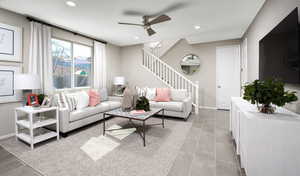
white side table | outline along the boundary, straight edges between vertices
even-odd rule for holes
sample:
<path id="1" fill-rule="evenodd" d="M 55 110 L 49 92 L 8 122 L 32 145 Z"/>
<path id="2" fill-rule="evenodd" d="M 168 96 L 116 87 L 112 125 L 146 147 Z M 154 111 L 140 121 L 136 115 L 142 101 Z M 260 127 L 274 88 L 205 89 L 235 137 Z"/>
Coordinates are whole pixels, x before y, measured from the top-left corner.
<path id="1" fill-rule="evenodd" d="M 29 144 L 30 144 L 32 150 L 33 148 L 34 150 L 34 144 L 41 142 L 54 137 L 57 137 L 57 140 L 59 140 L 59 112 L 57 107 L 41 108 L 21 107 L 19 107 L 15 109 L 15 129 L 16 137 Z M 51 118 L 44 120 L 34 121 L 33 116 L 35 114 L 48 112 L 50 111 L 55 111 L 56 116 L 55 118 Z M 45 130 L 45 133 L 38 135 L 34 135 L 34 130 L 43 127 L 47 126 L 55 124 L 56 126 L 56 132 L 51 131 L 49 130 Z M 22 112 L 27 114 L 28 115 L 28 119 L 19 119 L 18 116 L 18 112 Z M 29 135 L 24 132 L 19 131 L 19 126 L 20 126 L 29 130 Z"/>

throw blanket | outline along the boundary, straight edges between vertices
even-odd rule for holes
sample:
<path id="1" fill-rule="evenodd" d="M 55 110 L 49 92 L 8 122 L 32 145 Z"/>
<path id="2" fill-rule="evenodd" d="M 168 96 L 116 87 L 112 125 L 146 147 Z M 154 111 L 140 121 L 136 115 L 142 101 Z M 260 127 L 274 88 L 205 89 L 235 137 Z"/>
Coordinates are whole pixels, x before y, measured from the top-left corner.
<path id="1" fill-rule="evenodd" d="M 138 99 L 137 91 L 135 89 L 131 89 L 127 87 L 124 92 L 124 94 L 122 102 L 122 110 L 125 111 L 130 111 L 134 109 L 135 109 L 136 105 L 137 97 Z"/>

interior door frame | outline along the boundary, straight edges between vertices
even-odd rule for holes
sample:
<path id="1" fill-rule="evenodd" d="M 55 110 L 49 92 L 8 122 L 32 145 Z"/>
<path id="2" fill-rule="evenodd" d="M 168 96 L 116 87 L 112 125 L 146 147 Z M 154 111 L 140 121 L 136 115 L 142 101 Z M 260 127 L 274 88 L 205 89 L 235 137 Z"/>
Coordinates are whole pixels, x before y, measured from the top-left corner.
<path id="1" fill-rule="evenodd" d="M 241 51 L 240 56 L 241 62 L 240 60 L 241 68 L 241 78 L 240 76 L 241 82 L 241 96 L 243 92 L 243 86 L 245 86 L 245 85 L 248 81 L 248 40 L 249 39 L 245 38 L 242 40 L 241 47 Z"/>
<path id="2" fill-rule="evenodd" d="M 238 69 L 240 74 L 238 74 L 239 78 L 238 77 L 239 82 L 238 80 L 239 88 L 239 93 L 237 94 L 241 95 L 241 88 L 240 90 L 241 86 L 241 44 L 236 44 L 232 45 L 218 46 L 216 48 L 216 81 L 215 79 L 216 83 L 216 98 L 215 96 L 216 102 L 216 109 L 222 110 L 226 110 L 228 109 L 219 108 L 218 105 L 218 79 L 217 62 L 217 50 L 220 48 L 224 48 L 237 47 L 238 53 L 238 62 L 240 63 L 236 64 L 240 66 L 239 67 Z"/>

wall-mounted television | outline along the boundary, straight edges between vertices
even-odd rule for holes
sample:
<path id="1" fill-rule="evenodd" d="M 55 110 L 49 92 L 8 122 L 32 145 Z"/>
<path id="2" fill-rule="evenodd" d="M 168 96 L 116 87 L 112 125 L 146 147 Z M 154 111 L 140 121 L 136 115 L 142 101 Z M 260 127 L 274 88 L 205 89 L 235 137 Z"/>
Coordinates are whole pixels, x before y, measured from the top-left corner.
<path id="1" fill-rule="evenodd" d="M 265 80 L 273 78 L 281 80 L 286 83 L 295 84 L 300 84 L 300 62 L 299 45 L 299 29 L 298 12 L 298 8 L 296 8 L 269 33 L 259 42 L 259 80 Z"/>

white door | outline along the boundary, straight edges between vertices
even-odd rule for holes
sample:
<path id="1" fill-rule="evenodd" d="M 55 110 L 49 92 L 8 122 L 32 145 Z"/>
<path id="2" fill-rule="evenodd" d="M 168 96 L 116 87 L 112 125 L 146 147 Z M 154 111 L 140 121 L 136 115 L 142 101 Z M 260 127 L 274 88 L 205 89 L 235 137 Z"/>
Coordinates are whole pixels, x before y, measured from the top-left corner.
<path id="1" fill-rule="evenodd" d="M 218 109 L 229 109 L 230 105 L 231 97 L 239 97 L 240 95 L 240 47 L 239 45 L 236 45 L 232 46 L 216 47 L 216 87 L 217 85 L 216 92 L 216 104 Z"/>

